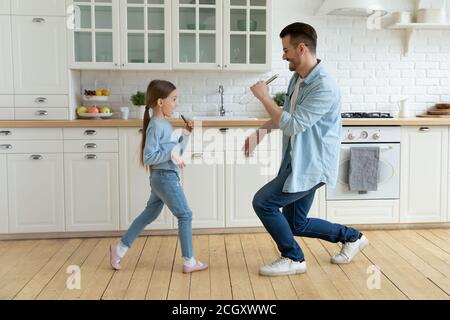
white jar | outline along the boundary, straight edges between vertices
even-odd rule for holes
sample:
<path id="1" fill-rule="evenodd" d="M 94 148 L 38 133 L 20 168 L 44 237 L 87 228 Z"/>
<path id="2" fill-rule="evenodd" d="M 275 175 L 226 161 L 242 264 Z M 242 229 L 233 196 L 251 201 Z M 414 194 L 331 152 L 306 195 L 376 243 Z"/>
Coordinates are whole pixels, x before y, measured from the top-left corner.
<path id="1" fill-rule="evenodd" d="M 396 12 L 392 13 L 392 18 L 394 23 L 405 24 L 411 23 L 412 21 L 412 13 L 407 11 L 402 11 L 404 12 Z"/>
<path id="2" fill-rule="evenodd" d="M 417 13 L 417 22 L 420 23 L 446 23 L 446 12 L 442 9 L 418 9 L 416 15 Z"/>

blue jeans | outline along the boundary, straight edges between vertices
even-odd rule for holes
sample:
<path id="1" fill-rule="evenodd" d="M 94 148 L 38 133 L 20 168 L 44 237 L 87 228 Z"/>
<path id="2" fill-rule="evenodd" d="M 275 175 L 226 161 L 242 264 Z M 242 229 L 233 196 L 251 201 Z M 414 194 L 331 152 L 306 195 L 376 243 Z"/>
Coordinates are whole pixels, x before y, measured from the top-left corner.
<path id="1" fill-rule="evenodd" d="M 178 233 L 181 246 L 182 256 L 188 258 L 193 257 L 192 240 L 192 212 L 189 207 L 181 185 L 178 173 L 174 171 L 164 170 L 152 170 L 150 177 L 151 194 L 146 207 L 142 213 L 135 219 L 126 233 L 122 238 L 122 243 L 129 247 L 144 229 L 149 224 L 153 222 L 160 214 L 165 203 L 177 218 L 178 222 Z"/>
<path id="2" fill-rule="evenodd" d="M 265 227 L 276 243 L 282 256 L 289 258 L 295 261 L 302 261 L 304 258 L 304 254 L 293 236 L 299 236 L 313 238 L 319 238 L 333 243 L 342 242 L 354 241 L 358 239 L 360 233 L 356 230 L 339 224 L 334 224 L 324 220 L 312 218 L 307 218 L 308 213 L 314 200 L 315 191 L 324 185 L 324 183 L 320 183 L 308 191 L 296 193 L 285 193 L 282 191 L 285 182 L 292 170 L 289 163 L 284 161 L 277 177 L 259 190 L 254 197 L 253 202 L 253 208 Z M 279 211 L 282 207 L 282 213 Z"/>

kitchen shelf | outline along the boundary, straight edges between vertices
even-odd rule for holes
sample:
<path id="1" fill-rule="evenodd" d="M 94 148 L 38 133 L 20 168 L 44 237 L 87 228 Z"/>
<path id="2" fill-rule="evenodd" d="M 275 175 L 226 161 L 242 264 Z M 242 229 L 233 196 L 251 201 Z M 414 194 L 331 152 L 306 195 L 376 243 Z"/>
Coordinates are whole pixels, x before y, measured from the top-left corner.
<path id="1" fill-rule="evenodd" d="M 387 27 L 387 29 L 396 30 L 405 30 L 404 41 L 404 56 L 408 55 L 410 51 L 412 40 L 417 30 L 450 30 L 450 23 L 407 23 L 403 24 L 397 23 Z"/>

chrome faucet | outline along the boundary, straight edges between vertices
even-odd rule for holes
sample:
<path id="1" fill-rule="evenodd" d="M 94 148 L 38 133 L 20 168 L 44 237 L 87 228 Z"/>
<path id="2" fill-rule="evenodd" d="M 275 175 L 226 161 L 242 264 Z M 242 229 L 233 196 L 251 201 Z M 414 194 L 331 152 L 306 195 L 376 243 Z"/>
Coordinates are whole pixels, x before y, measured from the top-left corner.
<path id="1" fill-rule="evenodd" d="M 224 95 L 224 90 L 223 85 L 219 85 L 219 93 L 221 97 L 221 102 L 220 109 L 219 113 L 220 111 L 220 116 L 225 116 L 226 110 L 225 112 L 224 103 L 224 98 L 223 93 Z"/>

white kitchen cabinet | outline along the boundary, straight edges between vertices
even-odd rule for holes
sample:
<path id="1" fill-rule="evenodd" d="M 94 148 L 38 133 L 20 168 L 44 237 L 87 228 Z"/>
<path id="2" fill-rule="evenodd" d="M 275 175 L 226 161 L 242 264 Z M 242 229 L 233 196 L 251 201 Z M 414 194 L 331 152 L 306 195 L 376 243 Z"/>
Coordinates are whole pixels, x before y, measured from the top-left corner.
<path id="1" fill-rule="evenodd" d="M 447 200 L 447 170 L 448 148 L 448 127 L 403 127 L 401 146 L 402 150 L 401 163 L 401 183 L 400 222 L 438 222 L 446 220 Z"/>
<path id="2" fill-rule="evenodd" d="M 224 6 L 223 61 L 223 66 L 225 70 L 240 70 L 267 71 L 271 69 L 271 44 L 272 32 L 271 28 L 272 24 L 272 0 L 224 0 Z"/>
<path id="3" fill-rule="evenodd" d="M 0 95 L 9 94 L 13 94 L 14 92 L 13 83 L 12 42 L 11 19 L 10 16 L 0 16 L 0 44 L 1 42 L 0 51 Z"/>
<path id="4" fill-rule="evenodd" d="M 13 15 L 33 15 L 60 16 L 65 16 L 66 12 L 66 4 L 64 0 L 11 0 L 11 10 Z"/>
<path id="5" fill-rule="evenodd" d="M 384 224 L 399 223 L 399 200 L 360 200 L 346 201 L 341 200 L 337 201 L 327 201 L 327 220 L 335 223 L 346 224 Z"/>
<path id="6" fill-rule="evenodd" d="M 8 233 L 8 211 L 9 213 L 8 207 L 7 178 L 7 159 L 5 154 L 0 154 L 0 233 Z"/>
<path id="7" fill-rule="evenodd" d="M 222 0 L 210 0 L 206 1 L 198 0 L 174 0 L 174 7 L 173 18 L 174 32 L 173 40 L 174 54 L 173 61 L 174 69 L 199 69 L 220 70 L 223 68 L 222 59 L 222 25 L 223 7 Z"/>
<path id="8" fill-rule="evenodd" d="M 0 0 L 0 14 L 4 14 L 6 15 L 11 13 L 10 2 L 10 0 Z"/>
<path id="9" fill-rule="evenodd" d="M 65 177 L 65 197 L 66 231 L 110 231 L 119 230 L 119 195 L 118 172 L 118 154 L 114 153 L 99 153 L 95 154 L 83 153 L 65 153 L 64 157 Z"/>
<path id="10" fill-rule="evenodd" d="M 13 51 L 14 81 L 15 94 L 68 94 L 68 88 L 67 54 L 66 31 L 66 20 L 64 17 L 16 16 L 12 16 Z"/>
<path id="11" fill-rule="evenodd" d="M 193 222 L 192 224 L 194 228 L 223 228 L 225 225 L 225 218 L 224 214 L 225 208 L 225 177 L 224 152 L 217 151 L 215 152 L 187 152 L 184 156 L 187 163 L 187 167 L 181 171 L 181 178 L 185 194 L 189 205 L 193 213 Z"/>
<path id="12" fill-rule="evenodd" d="M 148 201 L 151 190 L 149 182 L 149 174 L 140 164 L 140 151 L 142 132 L 140 128 L 123 128 L 119 130 L 120 180 L 120 230 L 127 230 L 133 221 L 144 209 Z M 171 213 L 165 205 L 159 217 L 146 228 L 147 230 L 156 229 L 171 229 L 173 226 L 173 218 Z"/>
<path id="13" fill-rule="evenodd" d="M 120 68 L 120 51 L 119 0 L 104 0 L 95 2 L 77 1 L 69 1 L 69 7 L 73 9 L 72 14 L 73 19 L 69 20 L 72 24 L 69 33 L 69 45 L 70 67 L 77 69 L 116 69 Z"/>
<path id="14" fill-rule="evenodd" d="M 174 69 L 242 70 L 265 71 L 270 70 L 271 54 L 271 0 L 211 0 L 207 1 L 195 0 L 175 0 L 174 5 Z"/>
<path id="15" fill-rule="evenodd" d="M 153 0 L 131 1 L 120 1 L 120 6 L 121 60 L 121 67 L 127 69 L 134 69 L 139 70 L 146 69 L 157 70 L 159 69 L 166 70 L 170 69 L 171 53 L 171 0 Z"/>
<path id="16" fill-rule="evenodd" d="M 226 178 L 226 206 L 227 210 L 226 217 L 226 227 L 245 227 L 262 226 L 262 225 L 252 206 L 252 201 L 257 191 L 275 177 L 279 168 L 279 159 L 277 150 L 273 151 L 269 150 L 264 152 L 263 151 L 255 152 L 250 158 L 246 158 L 243 152 L 237 151 L 228 153 L 227 157 Z"/>
<path id="17" fill-rule="evenodd" d="M 63 166 L 63 157 L 62 153 L 50 154 L 43 153 L 41 154 L 7 154 L 8 175 L 7 179 L 8 183 L 9 225 L 9 233 L 15 233 L 46 232 L 53 232 L 64 231 L 64 189 Z"/>

